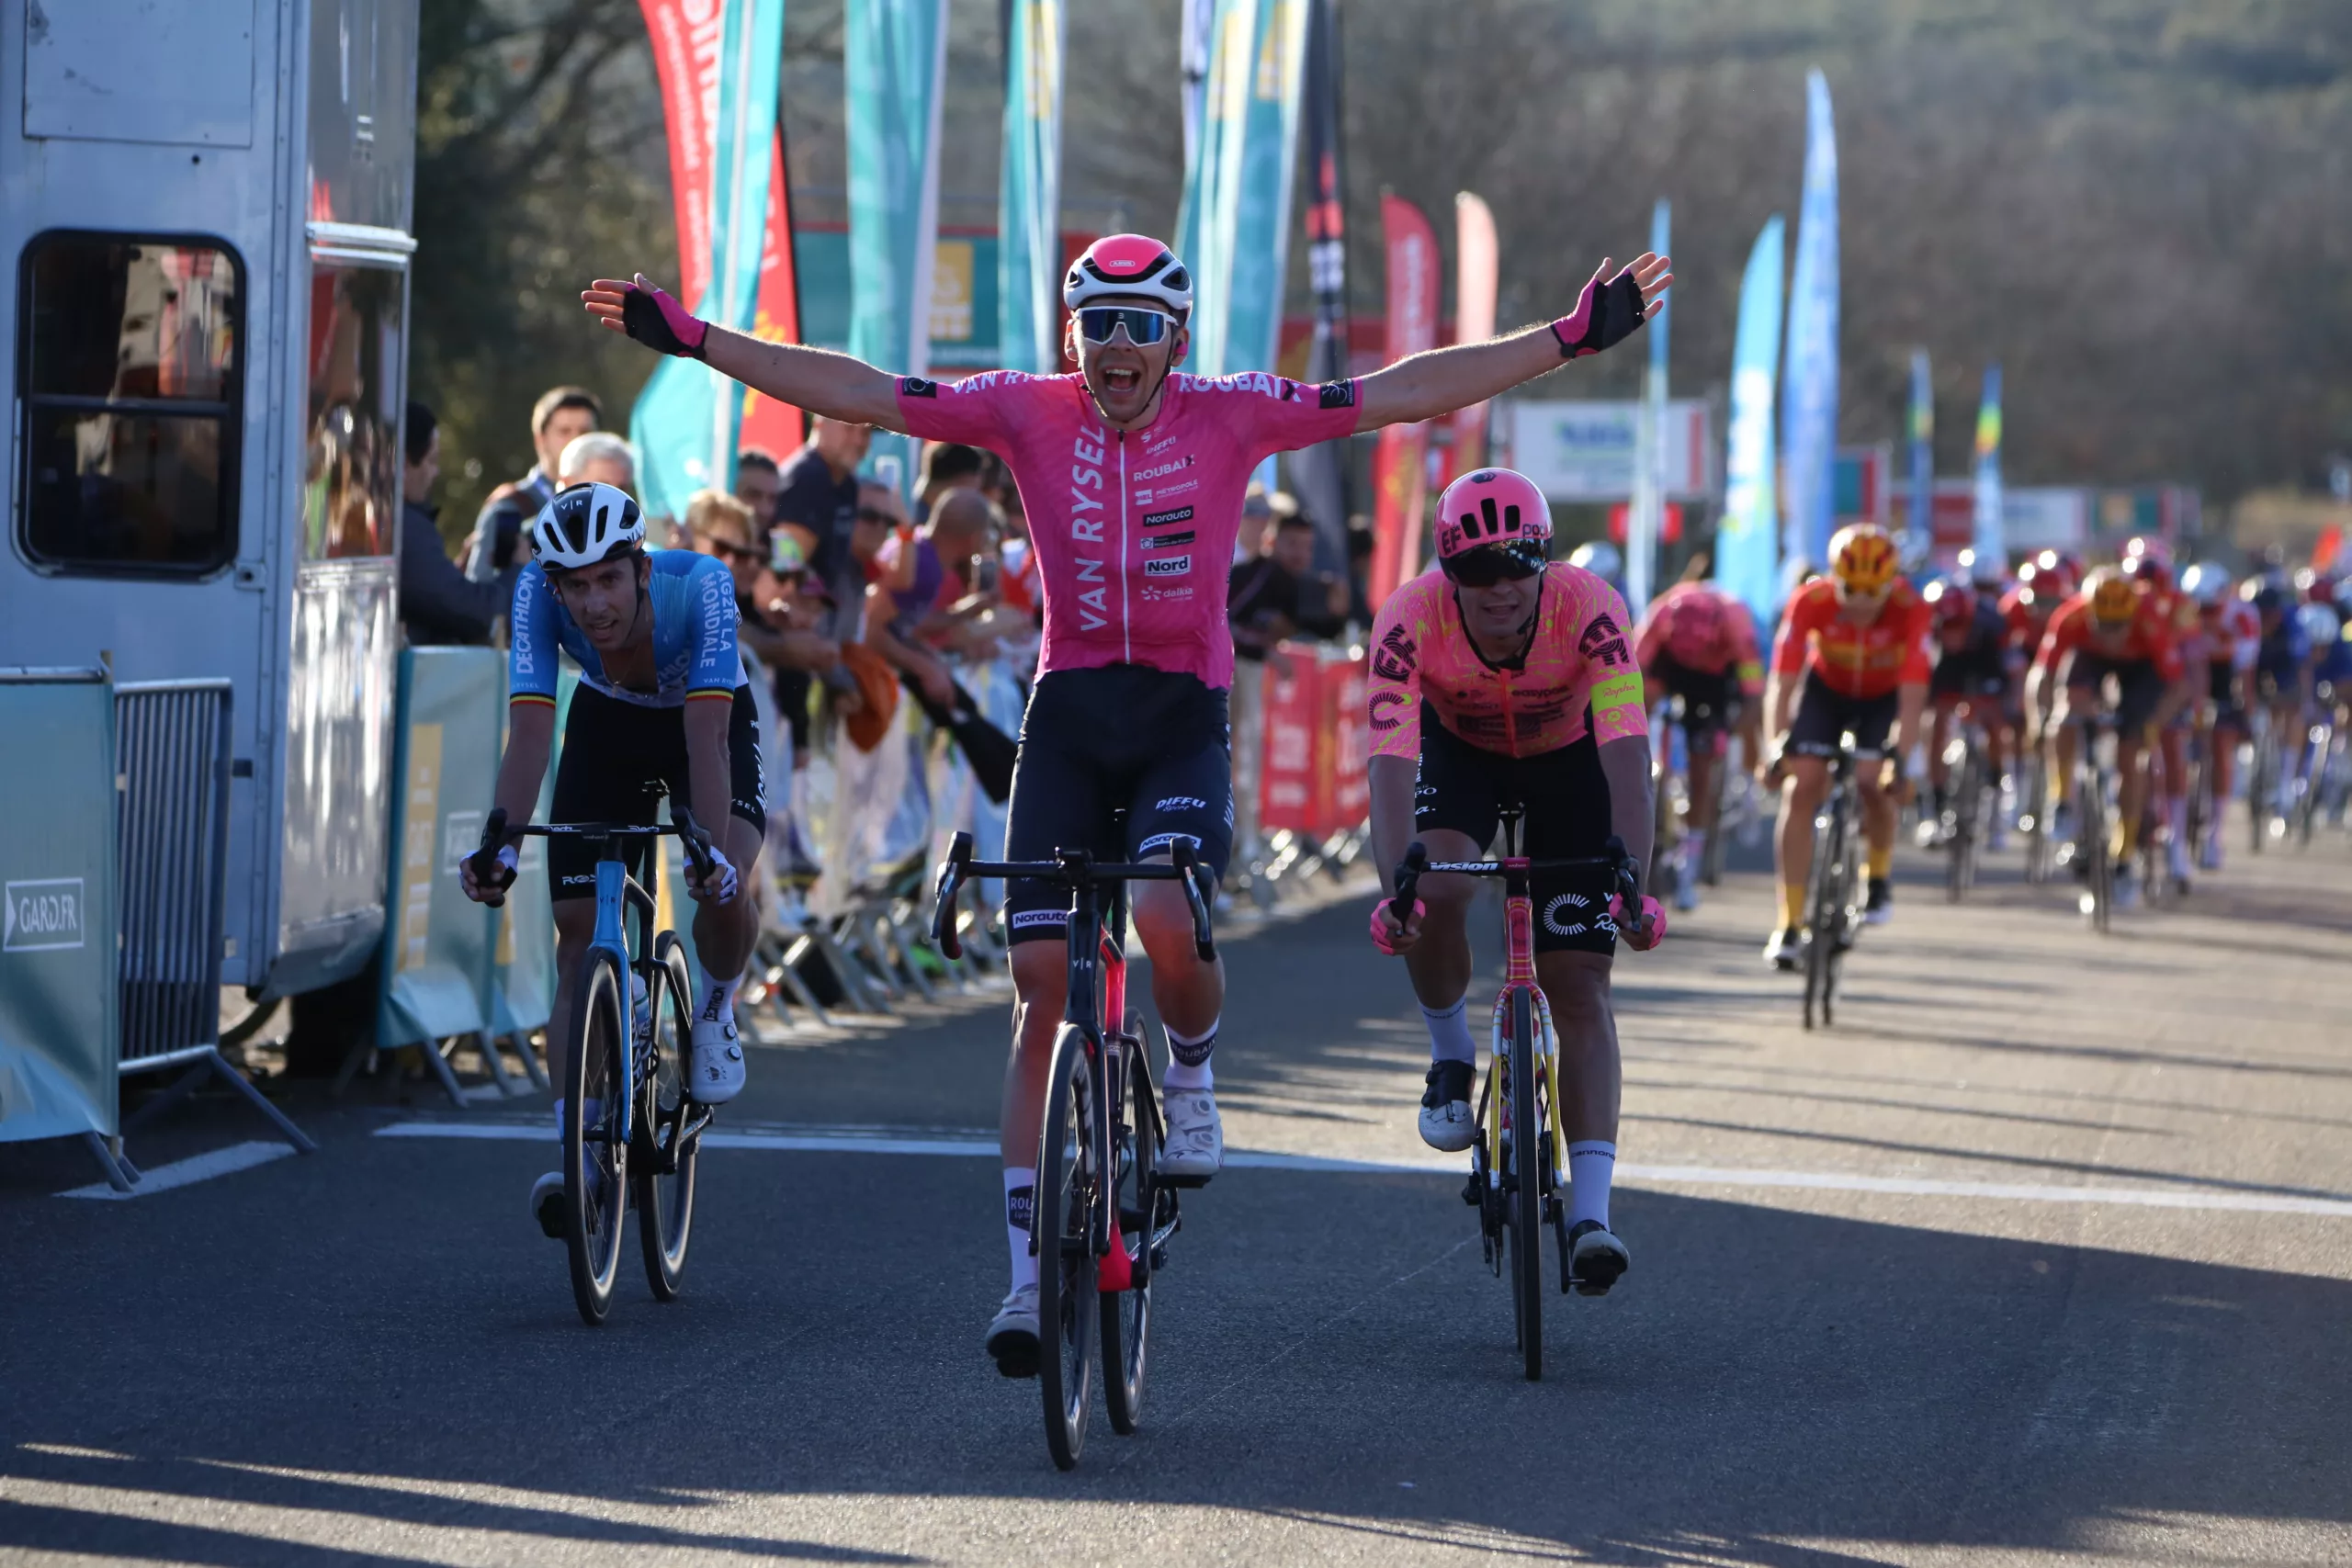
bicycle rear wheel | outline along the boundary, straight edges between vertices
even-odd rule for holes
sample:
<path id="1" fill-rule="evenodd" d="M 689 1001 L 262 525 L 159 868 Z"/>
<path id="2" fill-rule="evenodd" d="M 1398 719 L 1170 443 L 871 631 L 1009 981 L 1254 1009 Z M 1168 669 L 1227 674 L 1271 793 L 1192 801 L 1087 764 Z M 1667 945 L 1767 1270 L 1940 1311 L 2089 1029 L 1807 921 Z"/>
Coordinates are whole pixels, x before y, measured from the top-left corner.
<path id="1" fill-rule="evenodd" d="M 1538 1067 L 1535 1061 L 1531 998 L 1524 988 L 1513 991 L 1510 1006 L 1510 1061 L 1511 1127 L 1508 1169 L 1512 1195 L 1507 1213 L 1511 1267 L 1509 1274 L 1526 1380 L 1540 1381 L 1542 1374 L 1542 1195 L 1543 1145 L 1550 1134 L 1538 1100 Z"/>
<path id="2" fill-rule="evenodd" d="M 682 945 L 673 933 L 665 931 L 656 938 L 648 999 L 651 1025 L 650 1059 L 640 1066 L 646 1072 L 631 1169 L 641 1249 L 650 1286 L 658 1300 L 674 1300 L 681 1289 L 695 1204 L 699 1135 L 685 1135 L 694 1109 L 685 1092 L 692 1019 L 691 987 Z"/>
<path id="3" fill-rule="evenodd" d="M 1058 1469 L 1073 1469 L 1082 1452 L 1090 1410 L 1098 1312 L 1096 1214 L 1103 1197 L 1100 1177 L 1104 1151 L 1096 1063 L 1082 1029 L 1066 1022 L 1056 1039 L 1039 1154 L 1033 1222 L 1039 1268 L 1039 1371 L 1047 1446 Z"/>
<path id="4" fill-rule="evenodd" d="M 2272 725 L 2267 725 L 2253 749 L 2253 762 L 2246 790 L 2250 833 L 2250 852 L 2259 854 L 2266 846 L 2269 818 L 2275 804 L 2279 766 L 2280 749 Z"/>
<path id="5" fill-rule="evenodd" d="M 609 1311 L 626 1219 L 628 1150 L 621 1134 L 630 1080 L 619 988 L 620 967 L 611 953 L 598 948 L 588 953 L 575 981 L 572 1013 L 574 1041 L 567 1075 L 562 1138 L 565 1165 L 567 1250 L 575 1303 L 582 1319 L 593 1326 L 603 1324 Z M 582 1119 L 592 1101 L 599 1108 L 593 1123 Z"/>
<path id="6" fill-rule="evenodd" d="M 2113 892 L 2113 856 L 2106 773 L 2094 761 L 2086 761 L 2078 766 L 2077 801 L 2081 825 L 2077 854 L 2086 856 L 2087 886 L 2082 900 L 2083 913 L 2091 919 L 2095 929 L 2105 933 L 2109 928 Z M 2095 738 L 2086 737 L 2086 750 L 2095 749 Z"/>
<path id="7" fill-rule="evenodd" d="M 1154 1057 L 1143 1019 L 1130 1011 L 1122 1052 L 1126 1112 L 1116 1117 L 1112 1132 L 1113 1178 L 1108 1201 L 1116 1205 L 1119 1221 L 1118 1245 L 1126 1254 L 1130 1288 L 1100 1295 L 1102 1349 L 1106 1411 L 1114 1430 L 1125 1436 L 1136 1430 L 1145 1388 L 1153 1254 L 1164 1239 L 1162 1209 L 1173 1211 L 1174 1193 L 1159 1187 L 1154 1175 L 1161 1139 L 1160 1117 L 1152 1088 Z"/>

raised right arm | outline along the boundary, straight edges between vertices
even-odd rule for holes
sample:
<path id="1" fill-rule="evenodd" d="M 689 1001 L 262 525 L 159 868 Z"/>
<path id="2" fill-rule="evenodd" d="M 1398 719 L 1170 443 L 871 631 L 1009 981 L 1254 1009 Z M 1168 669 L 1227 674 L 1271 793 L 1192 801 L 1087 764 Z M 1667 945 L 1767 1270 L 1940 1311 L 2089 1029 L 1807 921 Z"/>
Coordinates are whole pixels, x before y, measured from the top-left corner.
<path id="1" fill-rule="evenodd" d="M 597 279 L 582 296 L 584 308 L 606 328 L 621 333 L 659 352 L 702 359 L 723 374 L 780 401 L 823 417 L 903 433 L 895 377 L 848 355 L 753 338 L 700 321 L 639 274 L 632 280 Z"/>

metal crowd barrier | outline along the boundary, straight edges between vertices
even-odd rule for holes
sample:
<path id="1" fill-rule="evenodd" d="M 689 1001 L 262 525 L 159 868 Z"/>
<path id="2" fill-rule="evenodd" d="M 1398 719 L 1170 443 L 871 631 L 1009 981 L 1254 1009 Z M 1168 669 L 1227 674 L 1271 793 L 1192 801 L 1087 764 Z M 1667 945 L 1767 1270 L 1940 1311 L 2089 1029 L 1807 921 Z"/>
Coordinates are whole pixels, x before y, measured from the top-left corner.
<path id="1" fill-rule="evenodd" d="M 316 1145 L 222 1057 L 219 1043 L 220 972 L 222 956 L 232 738 L 232 682 L 223 679 L 136 682 L 116 686 L 120 958 L 120 1074 L 127 1075 L 183 1067 L 188 1070 L 123 1125 L 125 1134 L 178 1103 L 209 1077 L 216 1077 L 246 1098 L 298 1151 L 315 1152 Z"/>

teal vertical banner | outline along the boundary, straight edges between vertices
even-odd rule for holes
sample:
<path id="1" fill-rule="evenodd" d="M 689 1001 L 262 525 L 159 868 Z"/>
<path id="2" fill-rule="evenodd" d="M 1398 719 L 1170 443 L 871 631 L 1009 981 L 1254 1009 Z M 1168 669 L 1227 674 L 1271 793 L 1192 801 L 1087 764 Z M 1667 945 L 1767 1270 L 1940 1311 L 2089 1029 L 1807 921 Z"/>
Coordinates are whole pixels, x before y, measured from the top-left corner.
<path id="1" fill-rule="evenodd" d="M 2006 564 L 2003 486 L 2001 451 L 2003 436 L 2002 371 L 1997 362 L 1986 367 L 1975 434 L 1973 545 L 1980 563 L 1989 563 L 1996 571 Z"/>
<path id="2" fill-rule="evenodd" d="M 1724 513 L 1718 526 L 1713 572 L 1716 584 L 1746 604 L 1762 625 L 1770 625 L 1780 600 L 1778 519 L 1774 445 L 1774 403 L 1782 321 L 1785 226 L 1781 214 L 1769 218 L 1752 248 L 1743 274 L 1736 326 L 1725 466 L 1726 491 Z"/>
<path id="3" fill-rule="evenodd" d="M 492 919 L 463 894 L 457 863 L 478 849 L 498 772 L 506 682 L 503 659 L 494 649 L 413 647 L 401 654 L 395 739 L 390 865 L 377 1037 L 379 1046 L 412 1043 L 474 1032 L 491 1024 L 492 987 Z"/>
<path id="4" fill-rule="evenodd" d="M 1227 261 L 1227 308 L 1215 374 L 1272 369 L 1275 367 L 1286 273 L 1287 250 L 1303 81 L 1308 0 L 1259 0 L 1242 116 L 1238 181 L 1233 191 L 1232 237 Z"/>
<path id="5" fill-rule="evenodd" d="M 1911 358 L 1910 398 L 1907 429 L 1910 501 L 1904 548 L 1905 560 L 1915 566 L 1927 560 L 1932 547 L 1933 462 L 1933 395 L 1930 359 L 1926 349 L 1915 349 Z"/>
<path id="6" fill-rule="evenodd" d="M 1199 128 L 1188 163 L 1175 250 L 1194 275 L 1194 301 L 1190 325 L 1191 346 L 1187 369 L 1208 376 L 1224 373 L 1233 297 L 1234 260 L 1244 145 L 1261 5 L 1272 0 L 1216 0 L 1207 31 L 1207 73 Z"/>
<path id="7" fill-rule="evenodd" d="M 707 123 L 711 144 L 700 166 L 708 171 L 709 282 L 700 299 L 690 302 L 696 314 L 734 331 L 751 333 L 756 321 L 760 271 L 775 145 L 786 0 L 719 0 L 714 44 L 717 53 L 716 105 Z M 741 411 L 742 388 L 695 359 L 665 358 L 641 390 L 631 413 L 630 436 L 638 451 L 640 500 L 650 514 L 681 517 L 692 491 L 706 487 L 729 489 Z"/>
<path id="8" fill-rule="evenodd" d="M 0 1142 L 118 1132 L 119 967 L 117 908 L 116 697 L 100 671 L 26 671 L 0 678 L 0 732 L 8 738 L 10 762 L 0 770 L 0 820 L 10 825 L 0 840 Z"/>
<path id="9" fill-rule="evenodd" d="M 494 1034 L 527 1033 L 549 1021 L 556 984 L 555 939 L 545 838 L 532 837 L 521 840 L 517 877 L 502 909 L 489 912 L 495 931 L 488 1025 Z M 554 780 L 559 768 L 571 698 L 578 689 L 579 671 L 567 664 L 559 676 L 554 746 L 533 819 L 543 823 L 551 819 Z"/>
<path id="10" fill-rule="evenodd" d="M 1799 231 L 1790 298 L 1781 436 L 1785 476 L 1787 554 L 1790 562 L 1823 566 L 1834 515 L 1834 468 L 1839 389 L 1839 263 L 1838 165 L 1831 101 L 1824 75 L 1815 68 L 1807 78 L 1807 132 Z"/>
<path id="11" fill-rule="evenodd" d="M 1058 308 L 1061 255 L 1058 221 L 1063 67 L 1066 24 L 1065 0 L 1006 0 L 1005 30 L 1006 81 L 997 254 L 999 346 L 1004 367 L 1050 375 L 1059 367 Z"/>
<path id="12" fill-rule="evenodd" d="M 844 12 L 845 128 L 851 264 L 850 355 L 890 372 L 927 375 L 932 286 L 935 257 L 939 145 L 946 40 L 946 0 L 847 0 Z M 909 438 L 876 431 L 866 468 L 911 495 L 914 476 Z"/>

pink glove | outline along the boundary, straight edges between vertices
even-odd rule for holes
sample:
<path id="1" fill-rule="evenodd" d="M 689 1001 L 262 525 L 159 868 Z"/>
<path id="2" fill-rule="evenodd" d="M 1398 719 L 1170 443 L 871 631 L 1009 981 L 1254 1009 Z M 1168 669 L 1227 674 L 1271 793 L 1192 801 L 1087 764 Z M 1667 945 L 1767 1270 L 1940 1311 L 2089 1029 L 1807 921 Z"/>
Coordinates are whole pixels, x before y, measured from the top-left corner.
<path id="1" fill-rule="evenodd" d="M 639 274 L 623 297 L 623 323 L 628 336 L 658 352 L 681 356 L 702 358 L 708 323 L 692 315 L 673 297 Z"/>
<path id="2" fill-rule="evenodd" d="M 1657 946 L 1666 938 L 1668 923 L 1665 910 L 1657 899 L 1645 895 L 1641 899 L 1641 929 L 1637 931 L 1628 920 L 1621 894 L 1612 894 L 1610 905 L 1610 915 L 1619 932 L 1632 947 L 1638 951 L 1648 951 Z"/>
<path id="3" fill-rule="evenodd" d="M 1387 926 L 1382 918 L 1384 910 L 1390 910 L 1393 906 L 1393 899 L 1383 899 L 1375 902 L 1370 919 L 1370 934 L 1374 946 L 1386 956 L 1397 956 L 1397 950 L 1392 943 L 1392 937 Z M 1417 898 L 1413 907 L 1411 917 L 1405 923 L 1409 925 L 1412 919 L 1419 919 L 1426 914 L 1426 905 Z"/>
<path id="4" fill-rule="evenodd" d="M 1599 270 L 1586 285 L 1575 311 L 1551 324 L 1564 358 L 1580 357 L 1603 352 L 1644 326 L 1647 310 L 1630 265 L 1604 284 Z"/>

